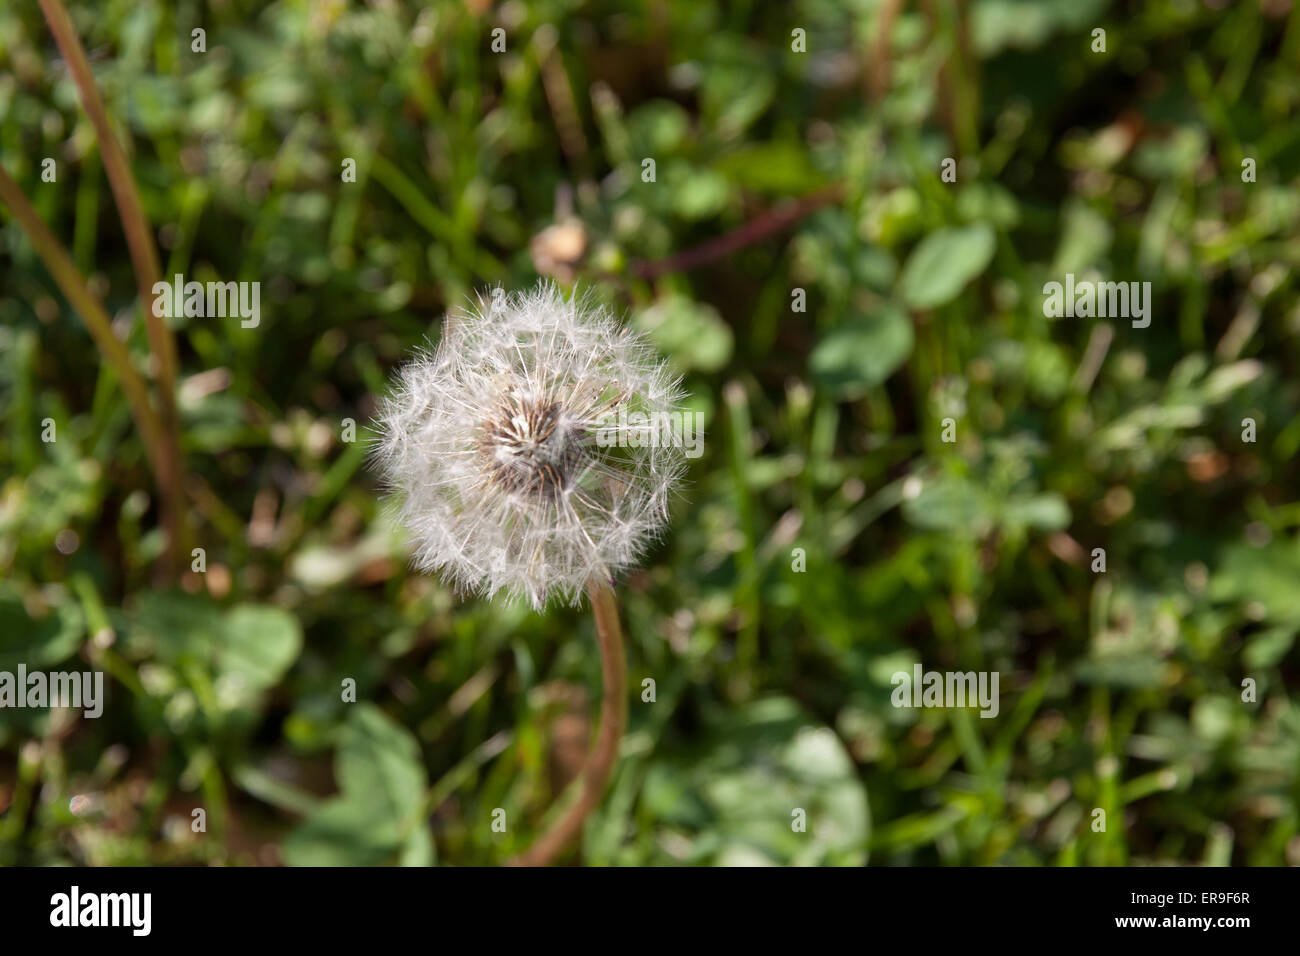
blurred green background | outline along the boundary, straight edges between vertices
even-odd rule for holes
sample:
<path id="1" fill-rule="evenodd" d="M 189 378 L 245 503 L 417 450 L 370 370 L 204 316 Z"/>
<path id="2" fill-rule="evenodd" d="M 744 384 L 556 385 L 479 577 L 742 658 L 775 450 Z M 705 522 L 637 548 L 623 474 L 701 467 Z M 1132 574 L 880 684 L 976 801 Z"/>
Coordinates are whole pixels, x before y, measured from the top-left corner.
<path id="1" fill-rule="evenodd" d="M 1300 864 L 1300 713 L 1291 701 L 1300 618 L 1299 379 L 1300 6 L 1289 1 L 805 0 L 776 4 L 706 0 L 191 3 L 90 0 L 69 5 L 155 228 L 165 278 L 261 281 L 262 319 L 176 318 L 187 508 L 207 569 L 170 583 L 156 570 L 163 541 L 152 474 L 120 389 L 9 211 L 0 221 L 0 666 L 107 672 L 105 715 L 0 709 L 0 864 L 496 864 L 529 844 L 580 761 L 601 689 L 590 611 L 457 600 L 438 579 L 411 573 L 366 461 L 369 422 L 393 368 L 475 289 L 528 287 L 542 274 L 592 289 L 652 336 L 681 371 L 709 430 L 665 538 L 620 589 L 629 647 L 630 725 L 614 784 L 570 859 L 593 864 Z M 129 258 L 90 124 L 35 3 L 0 9 L 0 158 L 103 298 L 142 370 L 149 355 Z M 891 675 L 923 667 L 1000 673 L 1001 713 L 891 707 Z M 1042 286 L 1065 277 L 1153 283 L 1152 321 L 1044 317 Z M 664 259 L 741 229 L 727 254 Z M 57 159 L 57 182 L 41 182 L 43 158 Z M 787 200 L 811 196 L 778 230 Z"/>

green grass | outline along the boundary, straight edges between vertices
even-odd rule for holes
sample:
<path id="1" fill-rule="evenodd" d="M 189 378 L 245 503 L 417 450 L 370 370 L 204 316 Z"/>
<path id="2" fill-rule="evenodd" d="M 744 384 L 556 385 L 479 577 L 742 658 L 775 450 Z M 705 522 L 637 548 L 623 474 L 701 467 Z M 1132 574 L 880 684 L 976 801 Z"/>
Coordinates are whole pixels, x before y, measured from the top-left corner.
<path id="1" fill-rule="evenodd" d="M 536 282 L 532 237 L 571 216 L 582 225 L 586 256 L 560 273 L 616 305 L 678 365 L 709 430 L 665 538 L 620 588 L 629 655 L 630 725 L 615 779 L 575 858 L 591 864 L 1300 864 L 1300 713 L 1292 703 L 1300 613 L 1298 193 L 1300 6 L 974 0 L 965 22 L 950 3 L 904 4 L 881 45 L 882 3 L 539 2 L 523 4 L 436 3 L 422 11 L 358 4 L 73 3 L 71 12 L 129 156 L 168 278 L 261 281 L 262 319 L 177 318 L 190 530 L 207 563 L 172 588 L 155 575 L 164 544 L 152 471 L 123 393 L 11 214 L 0 217 L 0 666 L 104 670 L 109 698 L 103 718 L 0 708 L 0 864 L 498 863 L 532 842 L 556 800 L 556 739 L 595 719 L 601 672 L 589 613 L 458 599 L 437 579 L 412 573 L 364 456 L 369 423 L 393 366 L 438 331 L 442 312 L 482 287 Z M 139 368 L 149 354 L 129 257 L 92 132 L 37 8 L 0 11 L 0 160 L 103 298 Z M 1000 714 L 893 708 L 891 675 L 924 669 L 999 672 Z M 1152 322 L 1044 316 L 1043 285 L 1065 277 L 1152 282 Z M 789 227 L 686 270 L 641 280 L 636 266 L 691 249 L 838 183 L 839 196 Z M 940 178 L 944 157 L 960 159 L 956 183 Z M 41 182 L 44 157 L 57 159 L 57 182 Z M 793 28 L 806 30 L 808 53 L 791 51 Z"/>

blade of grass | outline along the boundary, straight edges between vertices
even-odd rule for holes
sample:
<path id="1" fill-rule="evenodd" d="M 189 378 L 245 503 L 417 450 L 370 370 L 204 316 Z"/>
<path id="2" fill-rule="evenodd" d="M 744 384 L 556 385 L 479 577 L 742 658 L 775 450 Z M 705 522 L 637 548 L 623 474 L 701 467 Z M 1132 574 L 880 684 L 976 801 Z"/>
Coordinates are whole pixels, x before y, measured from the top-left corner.
<path id="1" fill-rule="evenodd" d="M 39 217 L 18 186 L 0 166 L 0 198 L 17 219 L 64 295 L 84 321 L 102 356 L 115 372 L 132 411 L 160 486 L 163 480 L 159 472 L 162 450 L 162 432 L 160 423 L 150 403 L 146 383 L 134 367 L 126 348 L 112 332 L 110 318 L 81 275 L 67 252 Z"/>
<path id="2" fill-rule="evenodd" d="M 730 472 L 734 487 L 738 528 L 743 536 L 741 547 L 736 552 L 737 581 L 735 602 L 744 614 L 736 643 L 737 674 L 749 675 L 759 653 L 759 621 L 761 610 L 758 588 L 759 574 L 754 523 L 754 504 L 751 497 L 748 476 L 752 466 L 751 431 L 751 417 L 747 395 L 741 382 L 731 381 L 723 388 L 723 397 L 728 409 L 730 426 L 729 459 Z M 751 688 L 744 687 L 746 697 Z"/>

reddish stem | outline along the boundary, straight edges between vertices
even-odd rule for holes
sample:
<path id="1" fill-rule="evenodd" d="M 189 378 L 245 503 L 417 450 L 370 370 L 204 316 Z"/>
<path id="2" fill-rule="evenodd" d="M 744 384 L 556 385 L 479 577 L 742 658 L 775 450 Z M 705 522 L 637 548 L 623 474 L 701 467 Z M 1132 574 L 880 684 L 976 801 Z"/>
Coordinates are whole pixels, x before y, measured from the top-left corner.
<path id="1" fill-rule="evenodd" d="M 820 208 L 838 201 L 843 195 L 845 187 L 837 184 L 795 200 L 784 203 L 759 215 L 732 231 L 711 239 L 700 245 L 674 254 L 663 259 L 650 261 L 640 260 L 631 264 L 631 272 L 639 278 L 648 279 L 670 272 L 691 270 L 728 256 L 737 250 L 756 243 L 788 228 L 795 223 Z"/>
<path id="2" fill-rule="evenodd" d="M 530 848 L 509 862 L 514 866 L 545 866 L 578 836 L 587 817 L 601 801 L 618 754 L 619 744 L 626 726 L 626 662 L 617 606 L 612 589 L 602 581 L 594 579 L 588 584 L 588 595 L 592 604 L 601 654 L 604 691 L 599 737 L 583 769 L 582 789 L 578 800 L 553 827 L 536 840 Z"/>

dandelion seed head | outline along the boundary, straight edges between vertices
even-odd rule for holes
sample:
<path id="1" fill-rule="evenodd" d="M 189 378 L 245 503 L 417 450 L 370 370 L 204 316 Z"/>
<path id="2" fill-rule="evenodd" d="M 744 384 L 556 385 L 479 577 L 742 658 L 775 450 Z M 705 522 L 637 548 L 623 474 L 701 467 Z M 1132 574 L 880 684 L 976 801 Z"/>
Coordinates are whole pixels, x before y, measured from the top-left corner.
<path id="1" fill-rule="evenodd" d="M 543 608 L 552 596 L 577 604 L 589 578 L 615 576 L 633 566 L 667 521 L 669 499 L 685 468 L 681 443 L 636 438 L 626 423 L 682 414 L 680 381 L 641 337 L 622 326 L 608 309 L 584 297 L 566 297 L 555 284 L 544 283 L 527 292 L 479 298 L 476 305 L 452 312 L 436 349 L 424 351 L 398 373 L 394 389 L 381 408 L 375 458 L 395 498 L 398 517 L 411 534 L 415 566 L 444 574 L 460 589 L 489 596 L 501 592 Z"/>

